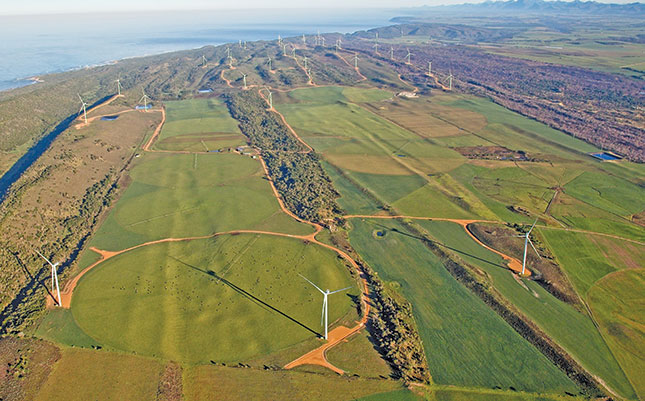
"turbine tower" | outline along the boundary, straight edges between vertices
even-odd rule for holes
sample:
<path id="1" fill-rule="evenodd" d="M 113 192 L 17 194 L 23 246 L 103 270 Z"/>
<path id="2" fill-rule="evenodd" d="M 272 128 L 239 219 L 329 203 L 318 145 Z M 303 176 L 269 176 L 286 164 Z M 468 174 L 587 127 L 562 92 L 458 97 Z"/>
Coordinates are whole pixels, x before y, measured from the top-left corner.
<path id="1" fill-rule="evenodd" d="M 307 46 L 306 45 L 306 38 L 305 34 L 302 34 L 302 39 L 303 45 Z"/>
<path id="2" fill-rule="evenodd" d="M 321 36 L 321 40 L 323 48 L 325 46 L 325 42 L 326 40 L 324 36 Z"/>
<path id="3" fill-rule="evenodd" d="M 269 55 L 268 57 L 268 59 L 267 63 L 269 67 L 269 70 L 272 71 L 272 59 Z"/>
<path id="4" fill-rule="evenodd" d="M 268 86 L 265 86 L 263 89 L 267 91 L 268 95 L 269 105 L 270 105 L 270 109 L 273 109 L 272 98 L 272 93 Z"/>
<path id="5" fill-rule="evenodd" d="M 529 237 L 531 233 L 537 222 L 537 218 L 529 230 L 525 235 L 521 235 L 517 237 L 524 237 L 525 239 L 524 251 L 523 258 L 522 269 L 521 274 L 523 275 L 525 274 L 526 266 L 526 262 L 528 246 L 530 244 L 533 249 L 540 259 L 541 257 Z"/>
<path id="6" fill-rule="evenodd" d="M 292 47 L 292 51 L 291 51 L 293 59 L 294 58 L 296 58 L 296 48 L 294 47 Z"/>
<path id="7" fill-rule="evenodd" d="M 379 45 L 377 41 L 373 46 L 375 49 L 375 54 L 379 55 L 377 54 L 379 54 L 378 49 Z"/>
<path id="8" fill-rule="evenodd" d="M 282 39 L 280 35 L 278 35 L 278 42 L 279 46 L 282 46 Z"/>
<path id="9" fill-rule="evenodd" d="M 85 124 L 87 124 L 88 123 L 87 118 L 86 107 L 87 105 L 81 97 L 79 93 L 78 96 L 82 104 L 80 109 L 79 110 L 79 114 L 82 109 L 83 112 Z"/>
<path id="10" fill-rule="evenodd" d="M 450 73 L 448 77 L 449 85 L 449 90 L 452 90 L 452 86 L 453 76 L 451 72 Z"/>
<path id="11" fill-rule="evenodd" d="M 115 81 L 117 85 L 117 88 L 118 96 L 121 96 L 121 88 L 120 79 L 118 79 Z"/>
<path id="12" fill-rule="evenodd" d="M 432 63 L 430 60 L 428 63 L 428 75 L 431 76 L 432 74 Z"/>
<path id="13" fill-rule="evenodd" d="M 242 72 L 243 82 L 243 89 L 247 90 L 247 83 L 246 79 L 247 75 L 243 73 Z"/>
<path id="14" fill-rule="evenodd" d="M 142 97 L 139 101 L 140 104 L 143 100 L 144 106 L 144 110 L 146 113 L 148 109 L 147 105 L 147 101 L 149 98 L 145 93 L 143 87 L 142 90 Z"/>
<path id="15" fill-rule="evenodd" d="M 405 58 L 407 59 L 406 63 L 409 64 L 410 64 L 411 58 L 412 53 L 408 50 L 410 49 L 405 49 L 407 50 L 407 54 Z"/>
<path id="16" fill-rule="evenodd" d="M 286 47 L 288 46 L 285 44 L 282 45 L 283 49 L 283 56 L 287 56 Z"/>
<path id="17" fill-rule="evenodd" d="M 202 66 L 206 66 L 207 62 L 205 55 L 202 55 Z"/>
<path id="18" fill-rule="evenodd" d="M 308 69 L 307 64 L 308 59 L 307 56 L 304 56 L 304 67 L 306 71 Z"/>
<path id="19" fill-rule="evenodd" d="M 57 267 L 60 263 L 53 264 L 43 255 L 38 251 L 36 249 L 36 253 L 48 263 L 51 267 L 52 287 L 52 292 L 54 288 L 55 285 L 57 296 L 57 302 L 58 306 L 61 306 L 62 304 L 59 286 L 57 274 Z"/>
<path id="20" fill-rule="evenodd" d="M 317 286 L 312 282 L 305 277 L 301 275 L 300 276 L 308 282 L 323 294 L 323 301 L 321 319 L 321 325 L 323 325 L 323 319 L 324 321 L 324 339 L 327 340 L 328 338 L 328 296 L 332 294 L 344 291 L 349 289 L 352 287 L 348 287 L 341 289 L 333 291 L 328 290 L 324 291 Z"/>
<path id="21" fill-rule="evenodd" d="M 358 61 L 359 59 L 356 53 L 354 56 L 354 63 L 355 69 L 358 69 Z"/>

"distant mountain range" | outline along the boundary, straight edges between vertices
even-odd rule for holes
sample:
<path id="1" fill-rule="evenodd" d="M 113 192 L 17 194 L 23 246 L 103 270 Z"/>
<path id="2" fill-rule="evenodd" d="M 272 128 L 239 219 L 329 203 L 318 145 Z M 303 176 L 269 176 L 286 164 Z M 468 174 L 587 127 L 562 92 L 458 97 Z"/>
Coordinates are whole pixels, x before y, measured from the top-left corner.
<path id="1" fill-rule="evenodd" d="M 454 13 L 461 13 L 466 12 L 470 14 L 516 14 L 520 13 L 527 14 L 558 14 L 571 15 L 575 14 L 594 15 L 603 15 L 614 14 L 630 16 L 637 18 L 645 18 L 645 3 L 636 2 L 627 4 L 603 3 L 592 1 L 563 1 L 525 0 L 510 0 L 506 1 L 488 1 L 481 3 L 467 3 L 455 5 L 433 6 L 426 6 L 414 8 L 418 11 L 420 10 L 431 12 Z"/>

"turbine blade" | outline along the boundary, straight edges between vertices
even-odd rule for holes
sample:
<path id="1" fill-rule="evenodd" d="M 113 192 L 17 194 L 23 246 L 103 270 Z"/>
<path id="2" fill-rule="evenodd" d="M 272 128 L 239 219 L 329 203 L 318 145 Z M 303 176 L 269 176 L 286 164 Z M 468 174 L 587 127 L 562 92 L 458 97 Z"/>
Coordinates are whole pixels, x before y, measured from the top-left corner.
<path id="1" fill-rule="evenodd" d="M 529 235 L 531 231 L 532 231 L 536 224 L 538 219 L 536 217 L 536 219 L 528 232 Z"/>
<path id="2" fill-rule="evenodd" d="M 312 285 L 322 293 L 324 294 L 325 292 L 322 290 L 311 281 L 305 277 L 303 275 L 299 274 L 300 276 Z"/>
<path id="3" fill-rule="evenodd" d="M 324 316 L 326 304 L 327 299 L 326 296 L 323 300 L 323 303 L 321 315 L 321 327 L 324 323 Z"/>
<path id="4" fill-rule="evenodd" d="M 348 287 L 334 291 L 333 291 L 328 294 L 332 294 L 344 291 L 349 289 L 353 287 L 351 286 L 349 287 Z"/>
<path id="5" fill-rule="evenodd" d="M 48 259 L 42 254 L 38 251 L 36 249 L 36 253 L 42 257 L 40 258 L 43 258 L 50 266 L 54 267 L 54 266 L 49 259 Z"/>
<path id="6" fill-rule="evenodd" d="M 537 256 L 541 259 L 542 259 L 542 258 L 537 250 L 530 239 L 530 238 L 527 237 L 529 243 L 535 252 Z"/>

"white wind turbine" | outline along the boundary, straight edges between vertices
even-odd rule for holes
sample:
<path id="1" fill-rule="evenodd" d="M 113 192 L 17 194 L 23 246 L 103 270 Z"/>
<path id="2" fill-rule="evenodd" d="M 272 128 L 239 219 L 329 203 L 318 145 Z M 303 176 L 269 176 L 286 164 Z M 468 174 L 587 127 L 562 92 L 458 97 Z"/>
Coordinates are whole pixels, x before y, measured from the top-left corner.
<path id="1" fill-rule="evenodd" d="M 375 54 L 379 55 L 377 54 L 379 54 L 378 49 L 379 45 L 377 41 L 373 46 L 375 50 Z"/>
<path id="2" fill-rule="evenodd" d="M 349 289 L 352 287 L 348 287 L 341 289 L 333 291 L 328 290 L 324 291 L 321 289 L 308 279 L 302 275 L 299 274 L 300 276 L 312 285 L 319 291 L 323 294 L 324 298 L 323 297 L 323 302 L 321 318 L 321 325 L 323 325 L 323 319 L 324 321 L 324 328 L 325 330 L 324 335 L 324 339 L 327 340 L 328 338 L 328 296 L 332 294 L 344 291 Z"/>
<path id="3" fill-rule="evenodd" d="M 407 54 L 405 58 L 407 59 L 406 63 L 409 64 L 410 64 L 411 60 L 412 53 L 408 50 L 410 49 L 405 49 L 407 50 Z"/>
<path id="4" fill-rule="evenodd" d="M 307 63 L 308 59 L 307 56 L 304 56 L 304 66 L 305 70 L 308 70 Z"/>
<path id="5" fill-rule="evenodd" d="M 60 263 L 53 264 L 43 255 L 38 251 L 36 249 L 36 253 L 48 263 L 51 267 L 52 287 L 52 292 L 54 288 L 55 285 L 58 301 L 57 299 L 58 306 L 61 306 L 62 304 L 59 286 L 57 274 L 57 267 Z"/>
<path id="6" fill-rule="evenodd" d="M 120 78 L 115 81 L 117 85 L 117 88 L 118 96 L 121 96 L 121 89 Z"/>
<path id="7" fill-rule="evenodd" d="M 432 63 L 430 60 L 428 63 L 428 75 L 431 76 L 432 74 Z"/>
<path id="8" fill-rule="evenodd" d="M 272 93 L 268 86 L 265 86 L 263 89 L 267 91 L 268 95 L 269 105 L 270 105 L 270 109 L 273 109 L 272 98 Z"/>
<path id="9" fill-rule="evenodd" d="M 143 95 L 141 99 L 140 99 L 138 103 L 141 103 L 143 100 L 144 107 L 143 111 L 147 112 L 148 109 L 147 102 L 149 98 L 145 93 L 144 89 L 142 87 L 142 95 Z"/>
<path id="10" fill-rule="evenodd" d="M 269 55 L 268 57 L 268 59 L 267 63 L 269 67 L 269 70 L 272 71 L 272 59 Z"/>
<path id="11" fill-rule="evenodd" d="M 355 69 L 358 69 L 358 61 L 359 59 L 356 53 L 354 56 L 354 63 Z"/>
<path id="12" fill-rule="evenodd" d="M 243 82 L 243 87 L 246 91 L 247 87 L 247 83 L 246 79 L 247 75 L 243 73 L 240 74 L 242 74 Z"/>
<path id="13" fill-rule="evenodd" d="M 526 234 L 514 236 L 516 237 L 525 238 L 524 250 L 521 275 L 524 275 L 526 270 L 526 261 L 527 257 L 528 245 L 530 244 L 533 249 L 538 257 L 541 259 L 541 257 L 529 237 L 537 222 L 537 218 L 529 230 Z"/>
<path id="14" fill-rule="evenodd" d="M 85 124 L 87 124 L 88 123 L 87 118 L 86 107 L 87 105 L 81 97 L 79 93 L 78 96 L 82 104 L 80 109 L 79 110 L 79 114 L 81 110 L 83 111 Z"/>
<path id="15" fill-rule="evenodd" d="M 449 85 L 449 90 L 453 90 L 452 89 L 453 76 L 451 70 L 450 73 L 448 77 Z"/>
<path id="16" fill-rule="evenodd" d="M 303 45 L 306 45 L 306 37 L 304 33 L 302 36 L 302 39 Z"/>

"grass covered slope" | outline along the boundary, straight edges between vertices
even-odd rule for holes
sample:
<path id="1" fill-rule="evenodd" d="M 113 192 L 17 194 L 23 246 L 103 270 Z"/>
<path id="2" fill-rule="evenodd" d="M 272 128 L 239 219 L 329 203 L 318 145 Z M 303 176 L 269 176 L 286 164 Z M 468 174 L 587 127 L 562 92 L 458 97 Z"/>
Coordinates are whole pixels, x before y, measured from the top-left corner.
<path id="1" fill-rule="evenodd" d="M 154 149 L 176 151 L 195 151 L 202 152 L 234 147 L 246 144 L 245 139 L 238 128 L 237 123 L 229 114 L 225 104 L 221 100 L 214 98 L 208 99 L 191 99 L 164 103 L 166 110 L 166 121 Z"/>
<path id="2" fill-rule="evenodd" d="M 263 171 L 259 162 L 250 158 L 228 153 L 207 155 L 172 155 L 146 154 L 130 174 L 133 181 L 119 200 L 93 238 L 91 245 L 101 249 L 118 250 L 149 241 L 171 237 L 176 238 L 207 235 L 217 232 L 238 229 L 260 229 L 302 234 L 311 232 L 310 228 L 293 220 L 280 210 L 269 183 L 263 179 Z"/>
<path id="3" fill-rule="evenodd" d="M 211 360 L 226 362 L 243 360 L 274 352 L 315 336 L 321 332 L 319 316 L 322 298 L 318 292 L 297 274 L 302 274 L 324 288 L 336 289 L 350 286 L 354 288 L 329 300 L 330 324 L 351 311 L 353 304 L 348 294 L 358 295 L 358 291 L 342 261 L 330 250 L 295 239 L 264 235 L 241 234 L 221 236 L 211 239 L 157 244 L 137 249 L 108 260 L 84 276 L 76 289 L 72 302 L 72 312 L 81 329 L 106 346 L 188 363 L 207 363 Z"/>
<path id="4" fill-rule="evenodd" d="M 462 259 L 488 273 L 495 288 L 513 305 L 532 320 L 586 369 L 598 376 L 608 385 L 623 396 L 630 398 L 634 397 L 633 390 L 611 351 L 596 328 L 591 318 L 585 313 L 580 312 L 570 305 L 558 299 L 534 281 L 517 279 L 506 267 L 500 256 L 480 246 L 458 225 L 450 222 L 432 221 L 421 221 L 417 223 L 441 244 L 457 254 Z"/>
<path id="5" fill-rule="evenodd" d="M 397 221 L 352 220 L 351 243 L 383 280 L 392 283 L 411 303 L 425 350 L 431 374 L 435 383 L 468 386 L 514 388 L 527 391 L 548 392 L 577 392 L 576 386 L 535 348 L 526 342 L 478 298 L 471 293 L 455 280 L 442 265 L 438 258 L 417 239 L 400 233 L 406 231 Z M 375 231 L 382 231 L 386 234 L 380 238 Z"/>

